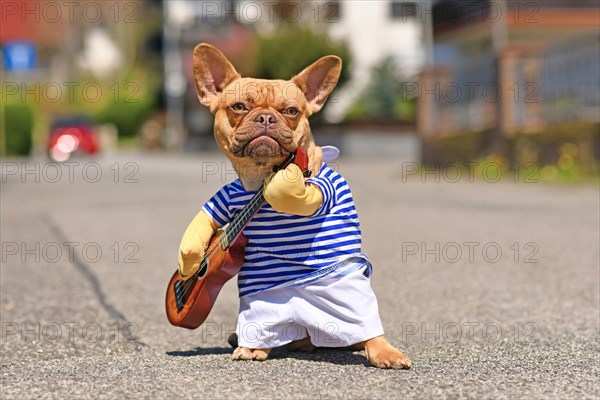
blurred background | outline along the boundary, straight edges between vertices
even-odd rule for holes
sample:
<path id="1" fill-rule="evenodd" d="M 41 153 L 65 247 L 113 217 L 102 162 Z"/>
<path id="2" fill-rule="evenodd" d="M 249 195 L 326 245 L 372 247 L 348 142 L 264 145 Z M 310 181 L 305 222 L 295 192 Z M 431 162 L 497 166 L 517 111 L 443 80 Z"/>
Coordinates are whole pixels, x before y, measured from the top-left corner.
<path id="1" fill-rule="evenodd" d="M 448 164 L 487 160 L 512 170 L 536 163 L 536 177 L 549 181 L 578 179 L 598 175 L 600 104 L 600 60 L 599 7 L 596 0 L 546 1 L 366 1 L 206 1 L 158 0 L 51 2 L 29 0 L 2 2 L 0 41 L 2 48 L 2 155 L 48 155 L 56 161 L 66 161 L 72 153 L 101 154 L 129 148 L 147 151 L 213 151 L 212 117 L 197 101 L 192 71 L 192 50 L 197 43 L 208 42 L 223 50 L 243 76 L 288 79 L 321 55 L 336 54 L 344 59 L 343 75 L 325 110 L 311 120 L 318 144 L 336 144 L 345 156 L 384 155 L 441 168 Z"/>
<path id="2" fill-rule="evenodd" d="M 0 398 L 352 398 L 545 398 L 568 399 L 598 398 L 600 367 L 600 195 L 600 8 L 598 0 L 494 1 L 427 1 L 355 0 L 342 1 L 124 0 L 68 1 L 0 0 L 0 151 Z M 261 365 L 232 363 L 227 338 L 235 329 L 239 300 L 235 278 L 225 285 L 206 325 L 192 332 L 170 326 L 164 313 L 164 291 L 176 267 L 180 238 L 196 212 L 224 185 L 236 179 L 235 171 L 217 148 L 212 134 L 213 117 L 198 101 L 192 72 L 192 48 L 204 41 L 221 48 L 243 76 L 288 79 L 323 55 L 336 54 L 344 60 L 341 80 L 322 111 L 310 117 L 316 144 L 339 146 L 342 156 L 332 164 L 348 180 L 360 216 L 363 248 L 373 264 L 372 284 L 388 339 L 414 359 L 410 372 L 368 370 L 363 354 L 328 350 L 303 356 L 282 351 Z"/>

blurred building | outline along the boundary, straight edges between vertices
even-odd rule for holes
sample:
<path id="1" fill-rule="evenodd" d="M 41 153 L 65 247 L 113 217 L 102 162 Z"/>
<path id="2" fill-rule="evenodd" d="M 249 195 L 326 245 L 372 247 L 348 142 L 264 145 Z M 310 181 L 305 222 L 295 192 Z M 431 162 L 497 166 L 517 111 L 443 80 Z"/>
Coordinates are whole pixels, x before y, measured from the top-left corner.
<path id="1" fill-rule="evenodd" d="M 107 99 L 112 98 L 110 88 L 117 89 L 116 82 L 134 62 L 139 53 L 136 38 L 141 36 L 139 28 L 145 6 L 149 1 L 135 0 L 124 2 L 94 1 L 90 0 L 72 1 L 17 0 L 0 2 L 0 36 L 2 79 L 2 113 L 8 113 L 0 125 L 0 152 L 15 153 L 11 146 L 20 143 L 18 154 L 29 154 L 33 148 L 42 152 L 48 139 L 52 121 L 59 117 L 85 114 L 91 117 L 90 110 Z M 89 83 L 93 90 L 86 92 L 82 88 Z"/>
<path id="2" fill-rule="evenodd" d="M 126 64 L 132 62 L 130 55 L 136 54 L 133 47 L 133 33 L 143 5 L 142 0 L 133 0 L 125 4 L 87 0 L 72 2 L 52 2 L 37 0 L 21 0 L 2 2 L 0 41 L 3 47 L 14 41 L 31 43 L 36 49 L 36 67 L 27 74 L 15 74 L 10 70 L 4 70 L 5 81 L 17 78 L 50 81 L 70 81 L 80 72 L 87 72 L 96 77 L 102 78 L 116 73 Z"/>
<path id="3" fill-rule="evenodd" d="M 543 132 L 547 128 L 574 122 L 596 124 L 600 121 L 600 11 L 598 1 L 502 1 L 460 2 L 441 0 L 433 8 L 434 63 L 423 71 L 419 85 L 419 107 L 418 124 L 420 133 L 425 141 L 473 132 L 482 133 L 481 146 L 493 146 L 514 135 Z M 442 156 L 434 151 L 424 155 L 432 161 L 439 160 Z"/>
<path id="4" fill-rule="evenodd" d="M 247 50 L 251 50 L 255 34 L 252 25 L 247 18 L 240 15 L 238 1 L 233 0 L 211 1 L 196 1 L 172 0 L 163 2 L 164 26 L 163 32 L 165 88 L 167 119 L 166 146 L 170 148 L 211 149 L 215 147 L 212 131 L 212 117 L 207 109 L 198 103 L 193 73 L 193 48 L 201 42 L 211 43 L 230 56 L 234 54 L 233 62 L 239 67 L 238 61 L 242 63 Z"/>
<path id="5" fill-rule="evenodd" d="M 328 33 L 333 40 L 346 40 L 352 52 L 351 80 L 336 96 L 336 101 L 328 105 L 328 120 L 337 122 L 342 119 L 346 110 L 369 82 L 373 67 L 387 58 L 391 58 L 404 76 L 415 77 L 424 64 L 423 27 L 420 17 L 421 10 L 415 2 L 382 0 L 374 1 L 334 1 L 328 0 L 306 1 L 254 1 L 246 0 L 194 1 L 171 0 L 164 2 L 165 26 L 165 64 L 166 88 L 171 144 L 194 149 L 206 149 L 214 146 L 212 135 L 212 118 L 206 109 L 198 105 L 192 71 L 192 51 L 194 46 L 201 42 L 211 43 L 223 51 L 242 72 L 252 57 L 257 35 L 268 35 L 276 32 L 285 24 L 298 24 Z M 409 133 L 414 134 L 414 128 L 410 126 Z M 402 124 L 403 133 L 408 127 Z"/>
<path id="6" fill-rule="evenodd" d="M 338 1 L 319 0 L 312 2 L 305 2 L 302 14 L 304 18 L 298 22 L 308 24 L 317 29 L 322 29 L 329 33 L 331 39 L 347 41 L 353 56 L 351 71 L 352 80 L 338 93 L 338 102 L 329 105 L 328 112 L 331 120 L 338 121 L 342 119 L 345 111 L 369 82 L 374 67 L 388 58 L 394 62 L 400 74 L 409 79 L 415 77 L 424 65 L 425 57 L 422 17 L 421 13 L 425 11 L 418 2 L 390 0 L 362 1 Z M 270 24 L 264 27 L 272 30 L 274 25 Z M 296 5 L 304 2 L 288 2 Z"/>

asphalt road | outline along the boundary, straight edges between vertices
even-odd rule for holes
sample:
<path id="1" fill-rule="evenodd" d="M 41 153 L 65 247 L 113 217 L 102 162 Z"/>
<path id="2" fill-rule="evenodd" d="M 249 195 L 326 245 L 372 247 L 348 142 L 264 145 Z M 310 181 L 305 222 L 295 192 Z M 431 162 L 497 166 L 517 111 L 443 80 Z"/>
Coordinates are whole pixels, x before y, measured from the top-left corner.
<path id="1" fill-rule="evenodd" d="M 364 249 L 374 264 L 373 284 L 388 339 L 412 357 L 413 368 L 407 371 L 379 370 L 369 366 L 361 352 L 323 350 L 301 355 L 278 348 L 266 362 L 232 362 L 226 337 L 234 330 L 238 303 L 234 281 L 227 284 L 207 323 L 195 332 L 170 326 L 164 316 L 164 288 L 174 269 L 179 240 L 190 219 L 213 193 L 234 175 L 216 155 L 128 155 L 94 160 L 77 160 L 58 169 L 45 161 L 4 160 L 2 166 L 1 217 L 2 250 L 1 285 L 1 399 L 46 398 L 456 398 L 511 398 L 597 399 L 599 395 L 600 356 L 599 347 L 599 197 L 597 185 L 556 185 L 505 181 L 493 183 L 478 176 L 473 183 L 465 176 L 456 182 L 429 174 L 405 176 L 406 165 L 394 160 L 341 160 L 336 166 L 351 184 L 362 224 Z"/>

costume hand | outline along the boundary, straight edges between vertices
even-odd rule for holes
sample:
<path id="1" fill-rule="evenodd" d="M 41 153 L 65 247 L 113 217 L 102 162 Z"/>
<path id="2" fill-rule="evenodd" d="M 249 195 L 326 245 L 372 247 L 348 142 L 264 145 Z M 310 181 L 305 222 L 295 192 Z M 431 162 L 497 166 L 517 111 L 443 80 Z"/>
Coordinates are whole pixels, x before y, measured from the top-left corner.
<path id="1" fill-rule="evenodd" d="M 302 172 L 298 166 L 291 163 L 288 167 L 270 175 L 265 179 L 264 186 L 264 196 L 266 200 L 276 211 L 303 216 L 309 216 L 315 213 L 322 204 L 323 198 L 321 191 L 315 186 L 310 184 L 306 184 Z"/>
<path id="2" fill-rule="evenodd" d="M 200 211 L 189 225 L 184 234 L 179 248 L 178 267 L 179 273 L 184 280 L 188 279 L 197 271 L 204 256 L 208 244 L 217 228 L 216 223 L 205 212 Z"/>

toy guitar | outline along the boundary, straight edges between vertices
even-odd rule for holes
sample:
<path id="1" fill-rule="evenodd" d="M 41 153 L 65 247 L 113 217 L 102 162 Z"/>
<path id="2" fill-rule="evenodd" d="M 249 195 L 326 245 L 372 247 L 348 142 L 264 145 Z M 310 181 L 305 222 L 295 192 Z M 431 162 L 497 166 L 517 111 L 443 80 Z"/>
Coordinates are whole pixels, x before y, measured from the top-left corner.
<path id="1" fill-rule="evenodd" d="M 251 200 L 234 218 L 231 222 L 216 232 L 211 239 L 203 259 L 198 270 L 192 277 L 184 281 L 176 270 L 168 284 L 165 302 L 167 318 L 172 325 L 192 329 L 199 327 L 207 318 L 221 289 L 227 281 L 237 274 L 241 268 L 244 261 L 244 248 L 248 242 L 242 232 L 245 227 L 264 204 L 263 188 L 261 187 Z M 308 163 L 308 157 L 302 149 L 298 148 L 295 153 L 291 153 L 275 170 L 284 169 L 291 163 L 298 165 L 305 175 L 310 175 L 310 171 L 307 171 Z"/>

